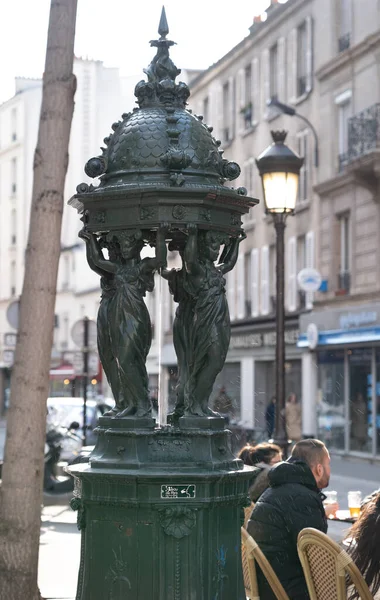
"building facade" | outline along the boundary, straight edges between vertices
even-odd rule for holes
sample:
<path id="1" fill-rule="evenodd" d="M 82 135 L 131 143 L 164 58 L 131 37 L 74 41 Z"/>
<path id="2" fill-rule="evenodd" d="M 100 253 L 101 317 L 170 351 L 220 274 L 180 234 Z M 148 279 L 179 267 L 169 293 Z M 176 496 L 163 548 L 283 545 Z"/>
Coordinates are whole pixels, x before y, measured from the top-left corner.
<path id="1" fill-rule="evenodd" d="M 332 3 L 326 0 L 319 4 L 325 21 L 324 42 L 320 49 L 320 59 L 316 65 L 315 76 L 319 92 L 319 123 L 321 155 L 320 174 L 315 188 L 320 204 L 318 267 L 328 287 L 324 294 L 317 294 L 313 310 L 301 318 L 299 346 L 303 351 L 303 372 L 306 412 L 315 425 L 314 433 L 338 452 L 370 457 L 380 457 L 380 330 L 379 326 L 380 250 L 378 234 L 380 220 L 378 151 L 380 140 L 380 73 L 379 69 L 380 45 L 380 19 L 377 2 L 369 0 L 362 3 L 348 0 Z"/>
<path id="2" fill-rule="evenodd" d="M 358 3 L 352 0 L 289 0 L 284 4 L 272 3 L 263 19 L 256 19 L 247 37 L 214 65 L 192 82 L 191 108 L 213 127 L 228 159 L 237 161 L 242 167 L 241 178 L 234 184 L 246 186 L 249 194 L 261 200 L 246 218 L 244 226 L 247 233 L 235 271 L 229 275 L 227 286 L 232 325 L 232 337 L 226 365 L 215 387 L 215 397 L 224 388 L 231 398 L 231 417 L 254 429 L 264 428 L 265 406 L 274 392 L 275 239 L 273 226 L 265 211 L 255 159 L 268 144 L 270 129 L 285 129 L 289 131 L 287 143 L 306 159 L 300 178 L 299 194 L 295 216 L 286 222 L 286 390 L 295 392 L 302 400 L 304 435 L 321 437 L 336 451 L 371 456 L 380 456 L 380 405 L 379 326 L 380 247 L 377 234 L 379 227 L 379 180 L 378 153 L 380 130 L 379 88 L 380 84 L 379 59 L 380 17 L 375 0 Z M 298 285 L 297 276 L 304 267 L 317 268 L 323 282 L 316 293 L 304 292 Z M 267 106 L 273 96 L 292 107 L 312 124 L 316 134 L 304 119 L 286 115 Z"/>
<path id="3" fill-rule="evenodd" d="M 304 268 L 316 266 L 316 236 L 319 206 L 318 196 L 314 190 L 318 175 L 314 160 L 315 145 L 311 130 L 303 121 L 287 117 L 267 104 L 272 97 L 296 107 L 299 112 L 314 121 L 318 112 L 318 99 L 315 76 L 316 37 L 315 33 L 316 3 L 309 0 L 290 0 L 285 4 L 272 3 L 266 14 L 266 20 L 258 19 L 251 26 L 249 35 L 226 55 L 191 83 L 190 105 L 196 114 L 202 114 L 206 123 L 213 126 L 216 138 L 220 139 L 227 159 L 237 161 L 242 169 L 241 176 L 233 185 L 246 187 L 249 195 L 260 199 L 260 203 L 244 218 L 244 227 L 248 238 L 241 243 L 237 265 L 227 278 L 227 289 L 232 327 L 232 336 L 226 364 L 215 385 L 214 399 L 224 390 L 231 399 L 230 418 L 246 428 L 265 431 L 265 409 L 275 392 L 275 309 L 276 305 L 275 252 L 275 232 L 271 217 L 265 214 L 263 195 L 255 159 L 271 142 L 270 130 L 288 129 L 287 143 L 306 159 L 301 173 L 296 215 L 287 220 L 285 270 L 286 274 L 285 323 L 286 361 L 285 367 L 286 393 L 294 392 L 301 401 L 302 393 L 302 350 L 297 346 L 300 313 L 313 307 L 313 294 L 304 292 L 298 288 L 297 273 Z"/>
<path id="4" fill-rule="evenodd" d="M 77 238 L 80 224 L 76 211 L 66 205 L 67 201 L 73 194 L 78 183 L 88 180 L 83 169 L 88 158 L 98 153 L 103 138 L 108 132 L 112 123 L 133 103 L 133 83 L 121 80 L 118 69 L 104 67 L 100 61 L 76 59 L 74 63 L 74 71 L 77 78 L 77 87 L 69 150 L 69 164 L 65 186 L 65 203 L 62 226 L 61 244 L 62 248 L 58 275 L 54 338 L 51 368 L 52 393 L 72 395 L 80 393 L 80 380 L 74 367 L 74 353 L 79 351 L 71 337 L 71 329 L 75 322 L 85 316 L 96 317 L 100 294 L 99 278 L 87 267 L 83 242 Z M 22 290 L 24 268 L 24 254 L 27 243 L 32 192 L 34 151 L 36 146 L 42 93 L 42 80 L 16 78 L 16 94 L 0 106 L 0 206 L 2 215 L 0 230 L 0 415 L 7 405 L 17 330 L 17 303 Z M 101 377 L 101 371 L 98 363 L 92 360 L 92 375 Z M 94 383 L 94 393 L 101 387 Z"/>

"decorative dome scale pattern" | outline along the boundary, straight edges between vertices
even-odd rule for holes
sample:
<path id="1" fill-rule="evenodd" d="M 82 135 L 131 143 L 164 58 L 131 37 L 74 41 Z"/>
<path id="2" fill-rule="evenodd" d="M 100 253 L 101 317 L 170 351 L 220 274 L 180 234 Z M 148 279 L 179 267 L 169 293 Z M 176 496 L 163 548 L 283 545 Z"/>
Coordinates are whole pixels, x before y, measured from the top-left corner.
<path id="1" fill-rule="evenodd" d="M 148 68 L 144 70 L 148 77 L 148 81 L 139 81 L 134 89 L 139 107 L 128 113 L 122 114 L 122 120 L 112 125 L 113 133 L 104 139 L 105 146 L 102 150 L 102 155 L 89 159 L 84 170 L 89 177 L 100 177 L 99 192 L 111 189 L 161 185 L 172 186 L 212 185 L 223 186 L 224 181 L 236 179 L 240 173 L 240 167 L 235 163 L 224 159 L 219 140 L 212 136 L 212 128 L 203 123 L 203 117 L 192 114 L 191 110 L 186 109 L 186 102 L 190 94 L 188 86 L 182 82 L 176 83 L 175 78 L 180 72 L 169 57 L 169 47 L 175 43 L 166 39 L 168 28 L 164 9 L 158 30 L 161 37 L 157 40 L 151 41 L 151 45 L 157 48 L 157 53 Z M 92 186 L 86 191 L 82 183 L 78 193 L 96 190 Z"/>

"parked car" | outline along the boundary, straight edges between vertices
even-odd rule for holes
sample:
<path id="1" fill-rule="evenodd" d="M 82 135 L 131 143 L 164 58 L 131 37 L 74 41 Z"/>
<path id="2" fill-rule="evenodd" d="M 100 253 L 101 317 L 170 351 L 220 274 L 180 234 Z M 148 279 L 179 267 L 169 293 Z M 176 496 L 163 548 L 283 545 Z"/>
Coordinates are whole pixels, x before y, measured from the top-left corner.
<path id="1" fill-rule="evenodd" d="M 47 406 L 48 414 L 47 419 L 48 425 L 60 426 L 68 429 L 73 422 L 79 423 L 78 438 L 73 438 L 67 437 L 62 442 L 62 448 L 61 457 L 63 461 L 71 460 L 74 454 L 78 454 L 82 446 L 83 432 L 83 398 L 73 397 L 49 397 L 47 401 Z M 93 445 L 96 443 L 97 436 L 95 432 L 99 417 L 112 407 L 114 403 L 108 400 L 102 401 L 97 401 L 89 398 L 86 402 L 86 444 Z"/>

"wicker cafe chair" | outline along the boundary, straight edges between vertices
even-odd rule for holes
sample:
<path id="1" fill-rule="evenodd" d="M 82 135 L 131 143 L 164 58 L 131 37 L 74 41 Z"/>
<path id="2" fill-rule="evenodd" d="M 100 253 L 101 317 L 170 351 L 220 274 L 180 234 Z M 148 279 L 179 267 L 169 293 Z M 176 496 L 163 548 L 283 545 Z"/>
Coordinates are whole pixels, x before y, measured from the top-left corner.
<path id="1" fill-rule="evenodd" d="M 266 558 L 255 541 L 243 527 L 241 528 L 242 542 L 242 560 L 244 581 L 247 597 L 253 600 L 260 600 L 256 572 L 255 561 L 264 575 L 277 599 L 278 600 L 290 600 L 282 586 L 277 576 Z M 249 587 L 247 589 L 247 583 Z"/>
<path id="2" fill-rule="evenodd" d="M 304 573 L 311 600 L 347 600 L 347 589 L 354 587 L 358 592 L 361 600 L 373 600 L 373 596 L 357 567 L 347 552 L 325 534 L 313 528 L 305 528 L 298 535 L 297 549 Z"/>

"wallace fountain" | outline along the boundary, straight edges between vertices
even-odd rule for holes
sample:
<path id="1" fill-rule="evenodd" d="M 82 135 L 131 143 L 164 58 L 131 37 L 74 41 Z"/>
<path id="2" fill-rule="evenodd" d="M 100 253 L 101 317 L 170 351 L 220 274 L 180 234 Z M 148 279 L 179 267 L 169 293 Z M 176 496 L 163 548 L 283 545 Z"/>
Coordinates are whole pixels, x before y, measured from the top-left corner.
<path id="1" fill-rule="evenodd" d="M 145 71 L 146 79 L 137 83 L 135 90 L 138 106 L 114 123 L 99 156 L 89 159 L 84 170 L 89 177 L 98 178 L 97 186 L 81 183 L 70 203 L 80 212 L 83 225 L 79 235 L 86 242 L 88 266 L 100 276 L 101 298 L 97 322 L 99 355 L 115 400 L 115 407 L 99 419 L 97 443 L 88 463 L 69 468 L 76 481 L 72 506 L 77 512 L 82 538 L 77 600 L 245 600 L 241 563 L 240 529 L 252 469 L 234 457 L 224 419 L 210 409 L 208 403 L 216 377 L 224 365 L 230 339 L 230 321 L 225 289 L 225 274 L 236 266 L 240 242 L 245 238 L 241 217 L 259 201 L 248 197 L 245 188 L 234 189 L 223 184 L 240 176 L 240 166 L 223 158 L 223 151 L 203 118 L 186 108 L 190 93 L 186 84 L 175 81 L 180 72 L 169 57 L 168 26 L 163 8 L 158 31 L 160 38 L 150 42 L 157 52 Z M 151 319 L 143 298 L 153 290 L 155 272 L 160 273 L 178 305 L 173 326 L 173 340 L 178 362 L 177 403 L 166 425 L 158 425 L 152 416 L 146 362 L 151 343 Z M 180 269 L 167 268 L 167 243 L 170 251 L 178 251 L 183 262 Z M 154 248 L 154 257 L 141 258 L 142 249 L 148 245 Z"/>

